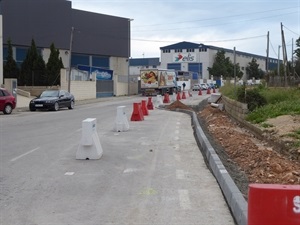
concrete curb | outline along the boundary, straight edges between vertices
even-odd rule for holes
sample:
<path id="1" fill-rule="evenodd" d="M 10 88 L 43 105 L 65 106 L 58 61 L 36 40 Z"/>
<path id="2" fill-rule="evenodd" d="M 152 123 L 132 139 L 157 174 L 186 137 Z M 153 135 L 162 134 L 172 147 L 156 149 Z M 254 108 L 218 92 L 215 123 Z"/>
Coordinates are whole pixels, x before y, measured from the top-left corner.
<path id="1" fill-rule="evenodd" d="M 192 122 L 199 145 L 200 143 L 201 150 L 203 154 L 206 158 L 209 167 L 216 178 L 219 184 L 231 211 L 238 225 L 247 225 L 247 215 L 248 207 L 247 203 L 242 194 L 228 173 L 222 162 L 205 135 L 200 125 L 195 112 L 192 112 Z"/>

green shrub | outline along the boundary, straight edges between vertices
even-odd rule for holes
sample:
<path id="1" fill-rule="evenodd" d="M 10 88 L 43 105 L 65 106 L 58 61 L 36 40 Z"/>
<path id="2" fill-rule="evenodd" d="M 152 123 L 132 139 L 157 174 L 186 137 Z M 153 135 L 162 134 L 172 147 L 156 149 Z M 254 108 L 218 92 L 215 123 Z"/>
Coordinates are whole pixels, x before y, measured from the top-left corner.
<path id="1" fill-rule="evenodd" d="M 243 86 L 238 86 L 237 89 L 237 99 L 239 102 L 246 103 L 245 92 L 245 85 L 241 85 Z"/>
<path id="2" fill-rule="evenodd" d="M 245 86 L 233 85 L 235 84 L 227 83 L 219 89 L 223 96 L 248 104 L 248 108 L 250 112 L 245 119 L 254 123 L 261 123 L 270 118 L 274 118 L 281 115 L 287 115 L 300 114 L 300 88 L 269 88 L 263 83 L 259 85 L 254 88 L 250 88 L 245 90 Z"/>
<path id="3" fill-rule="evenodd" d="M 248 105 L 248 108 L 250 112 L 254 111 L 254 110 L 267 104 L 267 102 L 265 98 L 259 93 L 257 89 L 249 89 L 251 90 L 247 90 L 245 96 L 245 101 Z"/>
<path id="4" fill-rule="evenodd" d="M 299 115 L 300 113 L 300 99 L 295 99 L 297 100 L 290 101 L 290 100 L 282 102 L 275 104 L 268 104 L 262 107 L 256 109 L 250 113 L 246 116 L 246 120 L 255 123 L 259 123 L 263 122 L 269 118 L 274 118 L 283 115 L 295 115 L 295 114 Z"/>

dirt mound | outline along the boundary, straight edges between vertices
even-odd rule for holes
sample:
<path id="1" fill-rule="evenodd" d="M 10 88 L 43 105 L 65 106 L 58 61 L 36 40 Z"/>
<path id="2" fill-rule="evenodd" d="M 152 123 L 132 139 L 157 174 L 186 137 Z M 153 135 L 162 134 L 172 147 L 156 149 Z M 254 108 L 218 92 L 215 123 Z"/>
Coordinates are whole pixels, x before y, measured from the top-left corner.
<path id="1" fill-rule="evenodd" d="M 165 108 L 171 110 L 182 109 L 189 110 L 193 110 L 192 108 L 182 103 L 181 101 L 177 100 L 175 102 L 171 103 L 172 104 L 166 106 Z"/>
<path id="2" fill-rule="evenodd" d="M 260 183 L 283 184 L 300 184 L 300 162 L 296 160 L 292 160 L 287 157 L 280 154 L 265 142 L 255 138 L 252 134 L 230 118 L 225 112 L 207 105 L 202 111 L 198 112 L 198 116 L 204 121 L 210 134 L 214 139 L 223 149 L 226 153 L 227 157 L 227 161 L 232 161 L 245 173 L 250 183 Z M 226 168 L 226 161 L 223 162 Z"/>

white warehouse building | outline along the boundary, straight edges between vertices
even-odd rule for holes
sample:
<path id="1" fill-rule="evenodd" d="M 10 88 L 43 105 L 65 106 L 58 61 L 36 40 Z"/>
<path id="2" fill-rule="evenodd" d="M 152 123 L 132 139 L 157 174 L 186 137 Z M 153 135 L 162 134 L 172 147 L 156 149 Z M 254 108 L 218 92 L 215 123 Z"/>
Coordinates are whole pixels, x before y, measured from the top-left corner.
<path id="1" fill-rule="evenodd" d="M 170 69 L 174 69 L 175 71 L 190 72 L 193 74 L 193 79 L 212 79 L 209 76 L 208 67 L 212 67 L 214 62 L 215 57 L 218 51 L 225 50 L 225 57 L 229 57 L 232 62 L 234 62 L 234 49 L 228 49 L 212 46 L 207 45 L 188 42 L 181 42 L 175 44 L 163 47 L 160 48 L 161 52 L 161 63 L 160 68 Z M 243 72 L 244 76 L 243 78 L 246 78 L 246 68 L 253 58 L 255 58 L 261 70 L 266 71 L 266 66 L 267 56 L 261 56 L 243 52 L 235 51 L 236 63 L 239 63 L 241 71 Z M 276 69 L 278 60 L 273 58 L 269 58 L 268 70 Z M 218 77 L 222 74 L 217 74 L 213 75 Z"/>

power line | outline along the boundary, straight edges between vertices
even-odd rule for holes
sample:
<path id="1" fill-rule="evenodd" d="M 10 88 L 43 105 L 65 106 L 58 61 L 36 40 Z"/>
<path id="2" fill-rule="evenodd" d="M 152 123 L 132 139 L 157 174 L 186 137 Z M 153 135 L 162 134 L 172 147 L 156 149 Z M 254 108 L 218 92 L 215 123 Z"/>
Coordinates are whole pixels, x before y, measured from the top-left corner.
<path id="1" fill-rule="evenodd" d="M 246 15 L 250 15 L 264 13 L 270 12 L 281 11 L 289 9 L 295 9 L 294 7 L 290 7 L 288 8 L 284 8 L 271 10 L 255 12 L 251 13 L 238 14 L 229 16 L 218 17 L 202 19 L 195 20 L 179 21 L 170 23 L 156 24 L 147 25 L 139 26 L 134 26 L 134 28 L 144 27 L 155 26 L 168 25 L 175 24 L 179 24 L 186 23 L 203 21 L 218 20 L 226 18 L 238 17 L 241 16 L 245 17 Z M 294 11 L 293 13 L 295 13 Z"/>
<path id="2" fill-rule="evenodd" d="M 285 26 L 283 24 L 283 28 L 284 27 L 292 33 L 293 33 L 298 36 L 300 36 L 299 34 L 291 30 Z"/>
<path id="3" fill-rule="evenodd" d="M 236 21 L 234 22 L 229 22 L 213 24 L 203 25 L 191 27 L 187 27 L 177 28 L 163 29 L 143 30 L 139 30 L 137 31 L 133 30 L 132 32 L 136 33 L 141 32 L 147 32 L 152 31 L 150 32 L 157 31 L 162 31 L 179 30 L 192 29 L 199 28 L 208 27 L 224 25 L 229 24 L 235 23 L 235 24 L 237 23 Z M 269 18 L 278 17 L 287 14 L 279 14 L 277 15 L 272 16 L 257 18 L 253 19 L 243 20 L 238 21 L 238 24 L 239 23 L 243 22 L 247 22 L 252 21 L 265 19 Z M 291 13 L 299 13 L 295 11 Z M 135 28 L 134 26 L 133 28 Z"/>
<path id="4" fill-rule="evenodd" d="M 264 37 L 266 37 L 266 35 L 259 35 L 261 36 L 248 37 L 233 39 L 222 40 L 206 41 L 198 41 L 199 43 L 203 42 L 204 43 L 223 42 L 239 41 L 253 39 Z M 142 39 L 130 39 L 134 41 L 152 42 L 158 42 L 163 43 L 163 42 L 167 43 L 171 42 L 172 43 L 177 42 L 179 41 L 171 40 L 163 40 L 165 41 L 159 40 Z"/>

